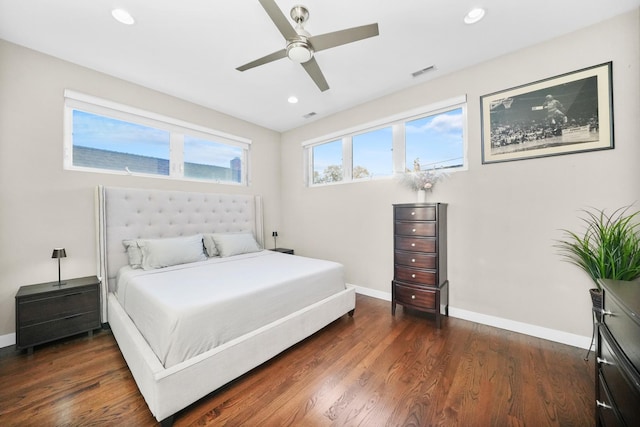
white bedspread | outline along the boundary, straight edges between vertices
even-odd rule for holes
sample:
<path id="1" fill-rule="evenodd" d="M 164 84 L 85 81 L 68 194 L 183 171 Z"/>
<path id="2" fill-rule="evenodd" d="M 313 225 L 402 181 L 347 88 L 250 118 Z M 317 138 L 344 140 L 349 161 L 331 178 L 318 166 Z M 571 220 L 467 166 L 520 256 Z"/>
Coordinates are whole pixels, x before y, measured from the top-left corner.
<path id="1" fill-rule="evenodd" d="M 215 258 L 200 262 L 147 271 L 125 267 L 118 273 L 117 292 L 118 300 L 147 341 L 163 365 L 167 368 L 292 313 L 312 303 L 319 301 L 345 289 L 343 265 L 337 263 L 268 251 L 222 258 Z"/>

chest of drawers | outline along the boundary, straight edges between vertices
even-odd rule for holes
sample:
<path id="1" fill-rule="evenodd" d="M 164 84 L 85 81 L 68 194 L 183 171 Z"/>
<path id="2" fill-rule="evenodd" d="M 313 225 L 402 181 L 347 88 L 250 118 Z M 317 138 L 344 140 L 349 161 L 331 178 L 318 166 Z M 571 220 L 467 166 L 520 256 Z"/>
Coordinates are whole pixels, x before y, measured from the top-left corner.
<path id="1" fill-rule="evenodd" d="M 68 280 L 60 287 L 57 282 L 44 283 L 21 287 L 15 296 L 16 308 L 16 348 L 21 349 L 28 349 L 30 354 L 33 350 L 33 346 L 80 333 L 87 332 L 91 335 L 94 329 L 100 328 L 100 295 L 99 288 L 100 282 L 96 276 Z"/>
<path id="2" fill-rule="evenodd" d="M 598 341 L 596 351 L 596 425 L 601 426 L 633 426 L 640 425 L 640 281 L 632 282 L 609 280 L 601 280 L 604 293 L 604 311 L 601 322 L 598 326 Z"/>
<path id="3" fill-rule="evenodd" d="M 442 203 L 418 203 L 416 204 L 397 204 L 393 206 L 394 212 L 394 278 L 392 282 L 392 315 L 395 315 L 396 303 L 408 308 L 435 314 L 436 327 L 441 328 L 441 315 L 448 315 L 448 294 L 446 234 L 447 224 L 446 217 L 447 205 Z"/>

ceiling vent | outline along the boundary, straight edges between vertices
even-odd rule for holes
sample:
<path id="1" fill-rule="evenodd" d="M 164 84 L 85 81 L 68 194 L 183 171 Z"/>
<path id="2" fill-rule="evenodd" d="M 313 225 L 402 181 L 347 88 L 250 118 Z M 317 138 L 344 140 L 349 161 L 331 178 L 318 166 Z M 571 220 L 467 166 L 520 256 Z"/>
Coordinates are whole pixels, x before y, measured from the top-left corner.
<path id="1" fill-rule="evenodd" d="M 412 73 L 412 77 L 415 78 L 421 76 L 421 75 L 433 70 L 435 70 L 435 67 L 436 66 L 432 65 L 425 68 Z"/>
<path id="2" fill-rule="evenodd" d="M 307 119 L 312 117 L 316 115 L 318 113 L 314 112 L 311 112 L 306 114 L 302 117 L 306 119 Z"/>

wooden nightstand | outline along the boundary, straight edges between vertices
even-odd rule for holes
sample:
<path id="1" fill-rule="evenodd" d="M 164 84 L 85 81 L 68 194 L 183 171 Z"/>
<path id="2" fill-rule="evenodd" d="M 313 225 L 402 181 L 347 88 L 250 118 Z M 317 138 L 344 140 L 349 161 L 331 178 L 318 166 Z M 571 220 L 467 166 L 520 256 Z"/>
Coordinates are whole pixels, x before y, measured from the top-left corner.
<path id="1" fill-rule="evenodd" d="M 294 250 L 293 249 L 283 248 L 273 248 L 275 249 L 270 249 L 270 250 L 286 254 L 290 254 L 292 255 L 294 254 Z"/>
<path id="2" fill-rule="evenodd" d="M 20 350 L 27 348 L 30 355 L 33 350 L 33 346 L 80 333 L 87 332 L 92 336 L 93 330 L 101 327 L 100 318 L 100 280 L 94 276 L 81 278 L 66 280 L 64 285 L 59 286 L 57 281 L 26 286 L 21 286 L 16 295 L 16 347 Z"/>

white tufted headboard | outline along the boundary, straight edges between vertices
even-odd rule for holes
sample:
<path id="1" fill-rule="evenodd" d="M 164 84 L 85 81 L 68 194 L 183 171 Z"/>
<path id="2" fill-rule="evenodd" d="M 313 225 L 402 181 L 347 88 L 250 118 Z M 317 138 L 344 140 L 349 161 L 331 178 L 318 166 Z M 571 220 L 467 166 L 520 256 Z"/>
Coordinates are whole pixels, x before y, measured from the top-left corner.
<path id="1" fill-rule="evenodd" d="M 156 238 L 186 236 L 201 233 L 224 232 L 253 232 L 259 244 L 264 246 L 262 207 L 261 197 L 250 195 L 202 193 L 109 187 L 98 186 L 97 193 L 99 276 L 103 278 L 103 301 L 106 301 L 107 292 L 113 289 L 118 270 L 129 262 L 122 241 L 126 239 L 145 238 Z M 106 304 L 103 304 L 103 317 L 106 322 Z"/>

